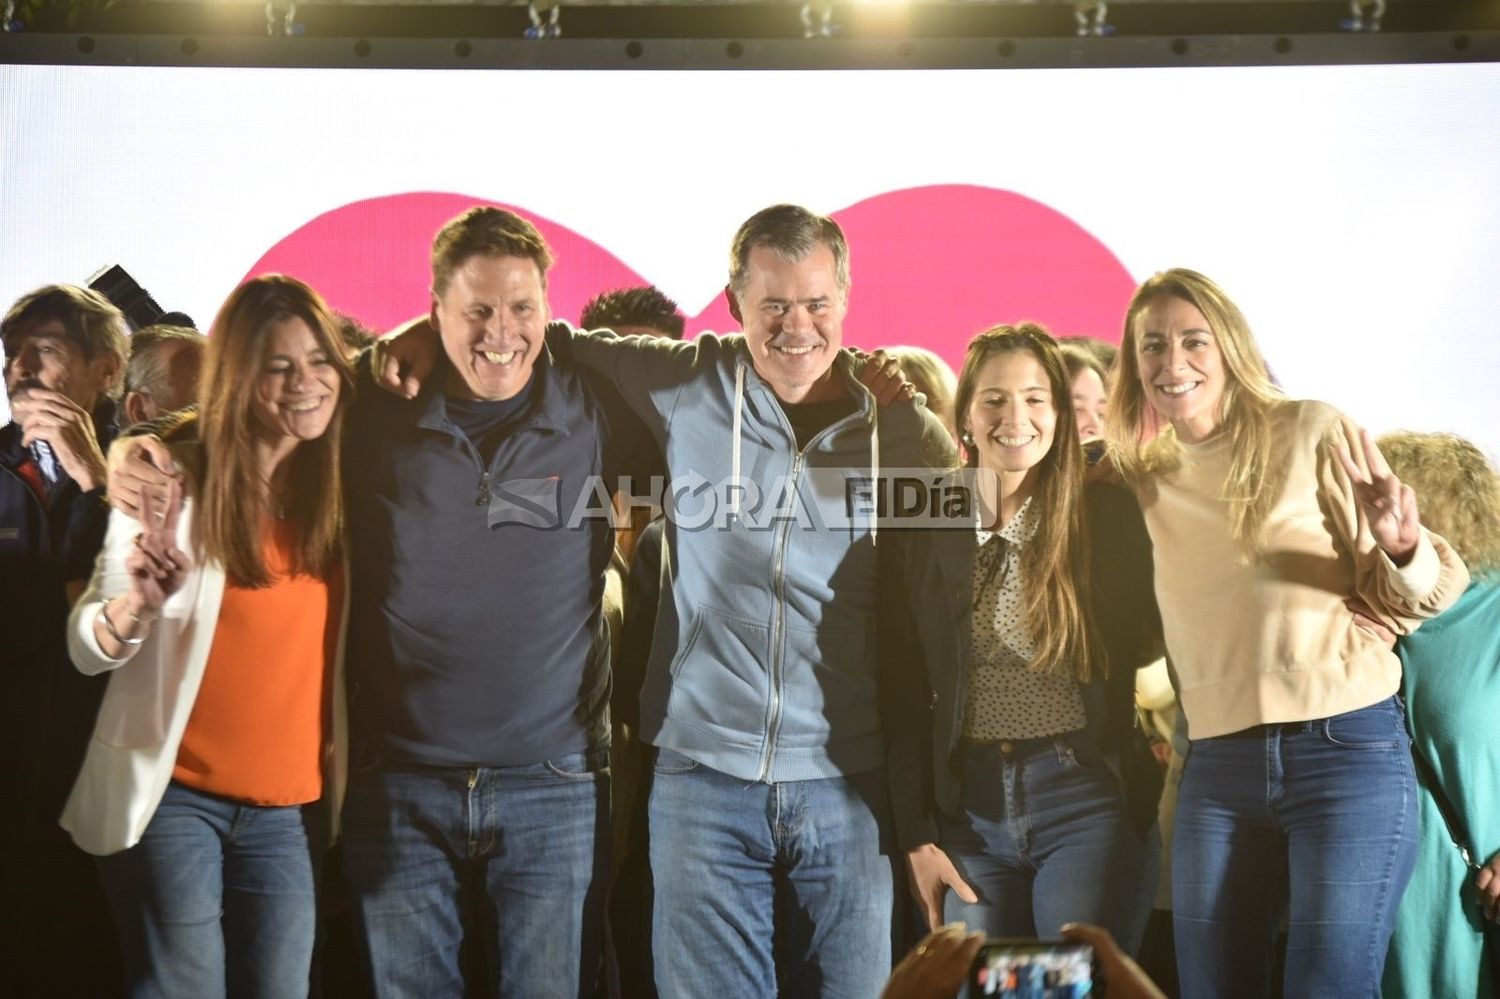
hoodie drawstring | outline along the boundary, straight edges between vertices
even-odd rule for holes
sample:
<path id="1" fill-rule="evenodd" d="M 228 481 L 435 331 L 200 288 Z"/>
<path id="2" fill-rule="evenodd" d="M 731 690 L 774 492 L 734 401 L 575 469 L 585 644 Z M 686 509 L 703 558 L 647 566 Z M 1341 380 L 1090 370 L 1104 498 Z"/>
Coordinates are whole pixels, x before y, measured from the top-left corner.
<path id="1" fill-rule="evenodd" d="M 739 507 L 741 452 L 742 412 L 744 390 L 745 368 L 744 363 L 736 364 L 735 394 L 732 424 L 732 470 L 730 487 L 731 491 L 729 513 L 730 517 L 738 518 Z"/>
<path id="2" fill-rule="evenodd" d="M 877 407 L 872 424 L 870 443 L 870 453 L 871 475 L 877 497 L 879 494 L 880 465 L 879 450 L 879 413 Z M 878 499 L 872 512 L 870 527 L 872 546 L 878 545 Z"/>

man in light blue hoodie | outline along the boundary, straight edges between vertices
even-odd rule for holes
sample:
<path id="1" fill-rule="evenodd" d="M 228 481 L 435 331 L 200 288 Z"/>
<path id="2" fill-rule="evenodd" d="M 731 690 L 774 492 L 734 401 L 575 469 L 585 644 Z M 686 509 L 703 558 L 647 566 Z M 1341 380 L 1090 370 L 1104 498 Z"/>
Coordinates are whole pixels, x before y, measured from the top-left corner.
<path id="1" fill-rule="evenodd" d="M 657 982 L 661 995 L 806 995 L 868 997 L 878 994 L 889 972 L 892 869 L 882 703 L 908 696 L 881 660 L 875 631 L 881 594 L 877 524 L 857 511 L 840 521 L 850 475 L 879 477 L 880 469 L 951 467 L 952 443 L 937 418 L 909 400 L 882 409 L 856 377 L 857 361 L 840 346 L 850 284 L 847 245 L 836 222 L 795 206 L 778 205 L 758 213 L 741 226 L 732 246 L 728 298 L 744 334 L 676 342 L 598 332 L 548 338 L 557 357 L 608 376 L 663 446 L 668 466 L 665 588 L 641 702 L 642 737 L 658 748 L 650 806 L 651 857 L 656 889 L 653 935 Z"/>

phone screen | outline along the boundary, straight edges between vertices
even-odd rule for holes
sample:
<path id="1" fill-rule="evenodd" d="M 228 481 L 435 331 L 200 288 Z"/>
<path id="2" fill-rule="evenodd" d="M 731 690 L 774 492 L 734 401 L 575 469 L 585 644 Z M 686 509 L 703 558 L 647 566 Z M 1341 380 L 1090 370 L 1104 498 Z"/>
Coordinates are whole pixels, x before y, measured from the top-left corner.
<path id="1" fill-rule="evenodd" d="M 1086 944 L 1029 939 L 1025 940 L 989 940 L 981 948 L 971 969 L 969 996 L 1003 999 L 1074 999 L 1095 994 L 1092 947 Z"/>

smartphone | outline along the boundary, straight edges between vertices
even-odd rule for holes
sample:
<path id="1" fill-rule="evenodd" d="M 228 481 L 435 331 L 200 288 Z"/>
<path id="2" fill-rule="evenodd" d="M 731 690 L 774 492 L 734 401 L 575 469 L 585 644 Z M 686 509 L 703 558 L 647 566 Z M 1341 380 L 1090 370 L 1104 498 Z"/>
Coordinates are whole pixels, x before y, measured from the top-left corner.
<path id="1" fill-rule="evenodd" d="M 998 999 L 1074 999 L 1097 996 L 1093 949 L 1089 945 L 1058 940 L 1018 939 L 991 939 L 982 946 L 971 969 L 968 996 L 973 997 L 994 997 Z"/>

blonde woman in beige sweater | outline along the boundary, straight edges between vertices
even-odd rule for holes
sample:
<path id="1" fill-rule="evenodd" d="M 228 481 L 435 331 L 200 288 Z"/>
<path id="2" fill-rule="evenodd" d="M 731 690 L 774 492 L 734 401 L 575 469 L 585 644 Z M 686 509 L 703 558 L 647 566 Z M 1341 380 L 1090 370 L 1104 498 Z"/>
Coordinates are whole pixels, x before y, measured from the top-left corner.
<path id="1" fill-rule="evenodd" d="M 1368 435 L 1335 409 L 1319 402 L 1287 400 L 1276 388 L 1243 315 L 1218 286 L 1197 272 L 1178 269 L 1157 274 L 1140 286 L 1127 313 L 1108 435 L 1122 470 L 1137 492 L 1154 546 L 1157 596 L 1191 742 L 1179 798 L 1172 863 L 1174 920 L 1182 994 L 1188 999 L 1270 995 L 1275 936 L 1283 909 L 1289 913 L 1285 995 L 1329 997 L 1377 995 L 1394 913 L 1413 866 L 1416 830 L 1415 782 L 1398 690 L 1401 664 L 1384 639 L 1358 623 L 1345 601 L 1360 601 L 1391 630 L 1404 635 L 1455 602 L 1468 584 L 1468 572 L 1444 540 L 1420 528 L 1415 494 L 1392 474 Z"/>

